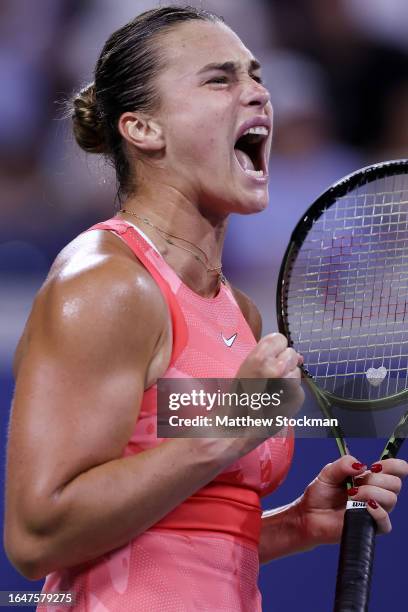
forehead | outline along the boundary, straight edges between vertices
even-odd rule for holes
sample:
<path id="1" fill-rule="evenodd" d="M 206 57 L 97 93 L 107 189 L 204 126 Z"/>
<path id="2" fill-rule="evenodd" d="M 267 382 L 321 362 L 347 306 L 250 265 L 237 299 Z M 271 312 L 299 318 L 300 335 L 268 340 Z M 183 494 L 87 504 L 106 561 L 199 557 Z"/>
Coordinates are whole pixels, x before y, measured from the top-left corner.
<path id="1" fill-rule="evenodd" d="M 185 76 L 195 73 L 209 63 L 222 63 L 228 61 L 240 62 L 245 68 L 253 58 L 253 55 L 245 46 L 237 34 L 224 24 L 219 22 L 214 23 L 200 20 L 193 20 L 177 26 L 165 34 L 159 42 L 165 55 L 168 71 L 179 76 Z"/>

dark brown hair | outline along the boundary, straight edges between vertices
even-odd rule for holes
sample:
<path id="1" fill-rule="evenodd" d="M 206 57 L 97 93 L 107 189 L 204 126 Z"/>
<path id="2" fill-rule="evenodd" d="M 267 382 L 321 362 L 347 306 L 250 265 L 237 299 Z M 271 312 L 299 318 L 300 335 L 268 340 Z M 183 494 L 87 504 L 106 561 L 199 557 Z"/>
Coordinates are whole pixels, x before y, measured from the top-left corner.
<path id="1" fill-rule="evenodd" d="M 150 112 L 159 106 L 159 101 L 154 82 L 157 75 L 165 66 L 163 55 L 158 52 L 157 36 L 181 23 L 192 20 L 198 20 L 214 22 L 223 21 L 221 17 L 207 11 L 188 6 L 182 7 L 172 5 L 146 11 L 113 33 L 104 45 L 94 71 L 94 81 L 79 91 L 72 100 L 70 110 L 75 138 L 80 147 L 89 153 L 102 153 L 114 164 L 119 187 L 118 194 L 120 199 L 122 194 L 130 192 L 134 186 L 134 181 L 118 127 L 118 121 L 123 112 L 140 110 Z"/>

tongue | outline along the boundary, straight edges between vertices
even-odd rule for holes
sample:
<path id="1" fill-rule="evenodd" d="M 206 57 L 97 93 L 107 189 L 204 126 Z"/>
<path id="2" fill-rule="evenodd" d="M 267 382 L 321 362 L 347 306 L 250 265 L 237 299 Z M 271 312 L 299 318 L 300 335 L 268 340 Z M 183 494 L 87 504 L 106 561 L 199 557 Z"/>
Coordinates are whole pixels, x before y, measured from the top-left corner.
<path id="1" fill-rule="evenodd" d="M 254 164 L 248 154 L 243 151 L 239 149 L 235 149 L 235 154 L 240 165 L 243 169 L 244 171 L 247 170 L 255 170 Z"/>

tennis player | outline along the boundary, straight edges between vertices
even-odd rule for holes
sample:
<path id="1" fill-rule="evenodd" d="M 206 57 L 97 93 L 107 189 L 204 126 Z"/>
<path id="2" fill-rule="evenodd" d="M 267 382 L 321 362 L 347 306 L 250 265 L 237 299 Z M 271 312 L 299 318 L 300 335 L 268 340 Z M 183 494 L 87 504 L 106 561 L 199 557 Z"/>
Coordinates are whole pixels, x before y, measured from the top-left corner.
<path id="1" fill-rule="evenodd" d="M 391 530 L 389 517 L 408 467 L 405 461 L 391 459 L 368 468 L 350 455 L 325 466 L 301 497 L 285 507 L 261 515 L 259 498 L 277 489 L 291 465 L 293 437 L 161 440 L 156 437 L 156 383 L 159 377 L 299 377 L 301 358 L 279 333 L 261 337 L 261 317 L 252 302 L 224 278 L 220 260 L 229 213 L 250 214 L 264 209 L 268 201 L 268 163 L 272 132 L 272 109 L 268 92 L 262 84 L 258 62 L 237 36 L 216 16 L 193 8 L 167 7 L 145 12 L 110 36 L 97 63 L 94 81 L 73 99 L 73 127 L 78 144 L 88 152 L 107 154 L 115 165 L 123 205 L 119 214 L 81 234 L 60 253 L 36 299 L 15 357 L 16 389 L 9 436 L 5 544 L 11 562 L 28 579 L 46 577 L 45 592 L 73 591 L 77 600 L 72 609 L 83 611 L 139 610 L 152 612 L 261 611 L 261 598 L 257 585 L 259 563 L 339 540 L 346 499 L 344 481 L 349 474 L 361 478 L 355 499 L 367 501 L 380 533 Z"/>

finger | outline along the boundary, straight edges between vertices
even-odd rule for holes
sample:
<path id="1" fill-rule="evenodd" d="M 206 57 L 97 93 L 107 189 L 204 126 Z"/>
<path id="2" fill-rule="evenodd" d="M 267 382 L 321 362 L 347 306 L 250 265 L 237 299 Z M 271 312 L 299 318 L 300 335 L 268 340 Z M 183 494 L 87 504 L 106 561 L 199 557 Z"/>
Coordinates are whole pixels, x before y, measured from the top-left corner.
<path id="1" fill-rule="evenodd" d="M 364 485 L 360 487 L 359 486 L 356 494 L 350 496 L 350 499 L 358 501 L 366 501 L 370 499 L 375 499 L 387 512 L 391 512 L 395 506 L 397 502 L 397 496 L 394 492 L 378 487 L 370 485 Z"/>
<path id="2" fill-rule="evenodd" d="M 327 465 L 323 468 L 318 476 L 319 480 L 330 485 L 338 485 L 343 483 L 348 476 L 357 476 L 366 471 L 367 466 L 351 455 L 346 455 Z"/>
<path id="3" fill-rule="evenodd" d="M 276 366 L 281 373 L 281 377 L 286 376 L 287 373 L 293 370 L 297 367 L 299 357 L 297 352 L 292 348 L 287 348 L 275 357 L 270 357 L 269 361 L 272 367 Z"/>
<path id="4" fill-rule="evenodd" d="M 369 471 L 354 479 L 355 486 L 359 487 L 363 485 L 371 485 L 386 489 L 393 492 L 397 495 L 400 491 L 402 486 L 402 482 L 400 478 L 396 476 L 388 474 L 377 473 L 373 474 Z"/>
<path id="5" fill-rule="evenodd" d="M 259 371 L 261 372 L 263 378 L 267 379 L 270 378 L 276 379 L 277 378 L 284 378 L 286 366 L 284 362 L 278 361 L 275 357 L 270 359 L 257 359 Z"/>
<path id="6" fill-rule="evenodd" d="M 367 510 L 376 522 L 377 526 L 377 532 L 380 534 L 384 534 L 389 533 L 392 529 L 391 521 L 388 514 L 385 509 L 381 507 L 377 500 L 370 499 L 367 504 Z"/>
<path id="7" fill-rule="evenodd" d="M 265 336 L 260 340 L 257 346 L 261 352 L 265 352 L 265 357 L 267 354 L 275 357 L 287 348 L 288 342 L 285 336 L 279 333 L 273 333 Z"/>
<path id="8" fill-rule="evenodd" d="M 407 461 L 400 459 L 394 458 L 390 458 L 374 463 L 370 468 L 371 472 L 378 473 L 391 474 L 400 478 L 404 478 L 408 476 L 408 465 Z"/>
<path id="9" fill-rule="evenodd" d="M 285 373 L 284 378 L 289 379 L 287 378 L 296 379 L 301 379 L 302 374 L 300 368 L 298 367 L 294 368 L 296 369 L 289 371 L 286 375 Z"/>
<path id="10" fill-rule="evenodd" d="M 286 349 L 276 357 L 269 355 L 264 355 L 261 353 L 256 356 L 257 361 L 258 361 L 263 373 L 263 377 L 268 378 L 285 378 L 287 373 L 293 370 L 297 367 L 297 353 L 291 347 L 290 349 Z"/>

